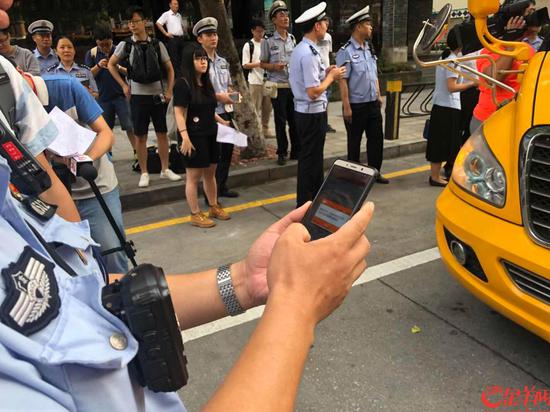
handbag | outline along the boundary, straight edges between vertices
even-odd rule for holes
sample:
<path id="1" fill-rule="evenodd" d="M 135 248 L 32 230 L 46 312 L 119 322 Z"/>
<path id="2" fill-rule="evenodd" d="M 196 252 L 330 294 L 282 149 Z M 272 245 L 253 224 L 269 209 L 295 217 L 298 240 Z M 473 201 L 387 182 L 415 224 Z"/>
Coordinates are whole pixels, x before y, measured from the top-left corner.
<path id="1" fill-rule="evenodd" d="M 263 96 L 265 97 L 269 97 L 273 99 L 276 99 L 278 95 L 277 83 L 270 81 L 264 81 L 263 88 Z"/>
<path id="2" fill-rule="evenodd" d="M 427 119 L 425 122 L 423 130 L 423 137 L 424 139 L 428 140 L 429 136 L 430 119 Z"/>

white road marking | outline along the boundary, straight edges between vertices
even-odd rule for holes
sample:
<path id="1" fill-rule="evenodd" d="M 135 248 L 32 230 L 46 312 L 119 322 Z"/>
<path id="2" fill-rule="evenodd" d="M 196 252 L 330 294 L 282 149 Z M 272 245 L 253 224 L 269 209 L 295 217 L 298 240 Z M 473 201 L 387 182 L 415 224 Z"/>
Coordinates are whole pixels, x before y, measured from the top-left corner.
<path id="1" fill-rule="evenodd" d="M 436 247 L 409 255 L 371 267 L 367 268 L 354 284 L 354 286 L 362 284 L 418 266 L 434 261 L 440 258 L 439 249 Z M 182 335 L 185 342 L 189 342 L 214 333 L 255 320 L 261 317 L 265 306 L 261 306 L 250 310 L 241 315 L 234 317 L 229 317 L 184 331 Z"/>

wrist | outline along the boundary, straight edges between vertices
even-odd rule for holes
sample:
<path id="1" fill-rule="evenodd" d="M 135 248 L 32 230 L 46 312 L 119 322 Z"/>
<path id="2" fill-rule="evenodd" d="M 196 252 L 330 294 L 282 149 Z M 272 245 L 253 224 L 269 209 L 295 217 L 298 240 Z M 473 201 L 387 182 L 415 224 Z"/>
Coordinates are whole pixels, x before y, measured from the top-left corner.
<path id="1" fill-rule="evenodd" d="M 320 321 L 314 316 L 314 311 L 308 308 L 309 306 L 301 299 L 295 302 L 291 299 L 288 299 L 278 293 L 270 293 L 264 312 L 264 314 L 276 314 L 277 317 L 282 317 L 288 321 L 297 325 L 300 330 L 311 336 L 311 341 L 313 341 L 313 337 L 316 325 Z"/>
<path id="2" fill-rule="evenodd" d="M 230 266 L 231 270 L 231 276 L 233 285 L 237 299 L 242 307 L 245 311 L 249 309 L 259 305 L 259 303 L 255 303 L 253 298 L 250 294 L 247 285 L 246 281 L 247 277 L 246 264 L 244 260 L 234 263 Z"/>

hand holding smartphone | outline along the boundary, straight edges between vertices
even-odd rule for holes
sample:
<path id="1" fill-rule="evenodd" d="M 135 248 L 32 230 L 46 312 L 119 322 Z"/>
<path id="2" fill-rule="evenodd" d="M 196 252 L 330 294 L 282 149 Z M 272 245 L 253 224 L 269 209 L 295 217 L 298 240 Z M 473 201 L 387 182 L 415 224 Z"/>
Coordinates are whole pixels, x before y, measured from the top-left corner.
<path id="1" fill-rule="evenodd" d="M 301 222 L 308 230 L 313 241 L 330 235 L 335 232 L 348 221 L 362 206 L 374 184 L 378 172 L 374 168 L 350 161 L 336 160 L 330 170 L 312 204 Z"/>

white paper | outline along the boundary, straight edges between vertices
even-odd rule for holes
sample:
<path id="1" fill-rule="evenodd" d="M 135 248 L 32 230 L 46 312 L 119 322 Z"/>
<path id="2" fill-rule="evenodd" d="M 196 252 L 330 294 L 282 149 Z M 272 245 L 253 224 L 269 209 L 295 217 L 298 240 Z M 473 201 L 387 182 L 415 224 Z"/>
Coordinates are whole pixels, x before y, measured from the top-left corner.
<path id="1" fill-rule="evenodd" d="M 48 114 L 58 129 L 58 134 L 56 139 L 49 145 L 48 150 L 62 157 L 70 157 L 85 154 L 88 149 L 96 137 L 96 132 L 81 126 L 67 114 L 57 107 L 56 107 Z"/>
<path id="2" fill-rule="evenodd" d="M 247 140 L 248 140 L 246 135 L 230 127 L 220 124 L 218 124 L 217 142 L 224 143 L 229 143 L 239 147 L 247 147 Z"/>

